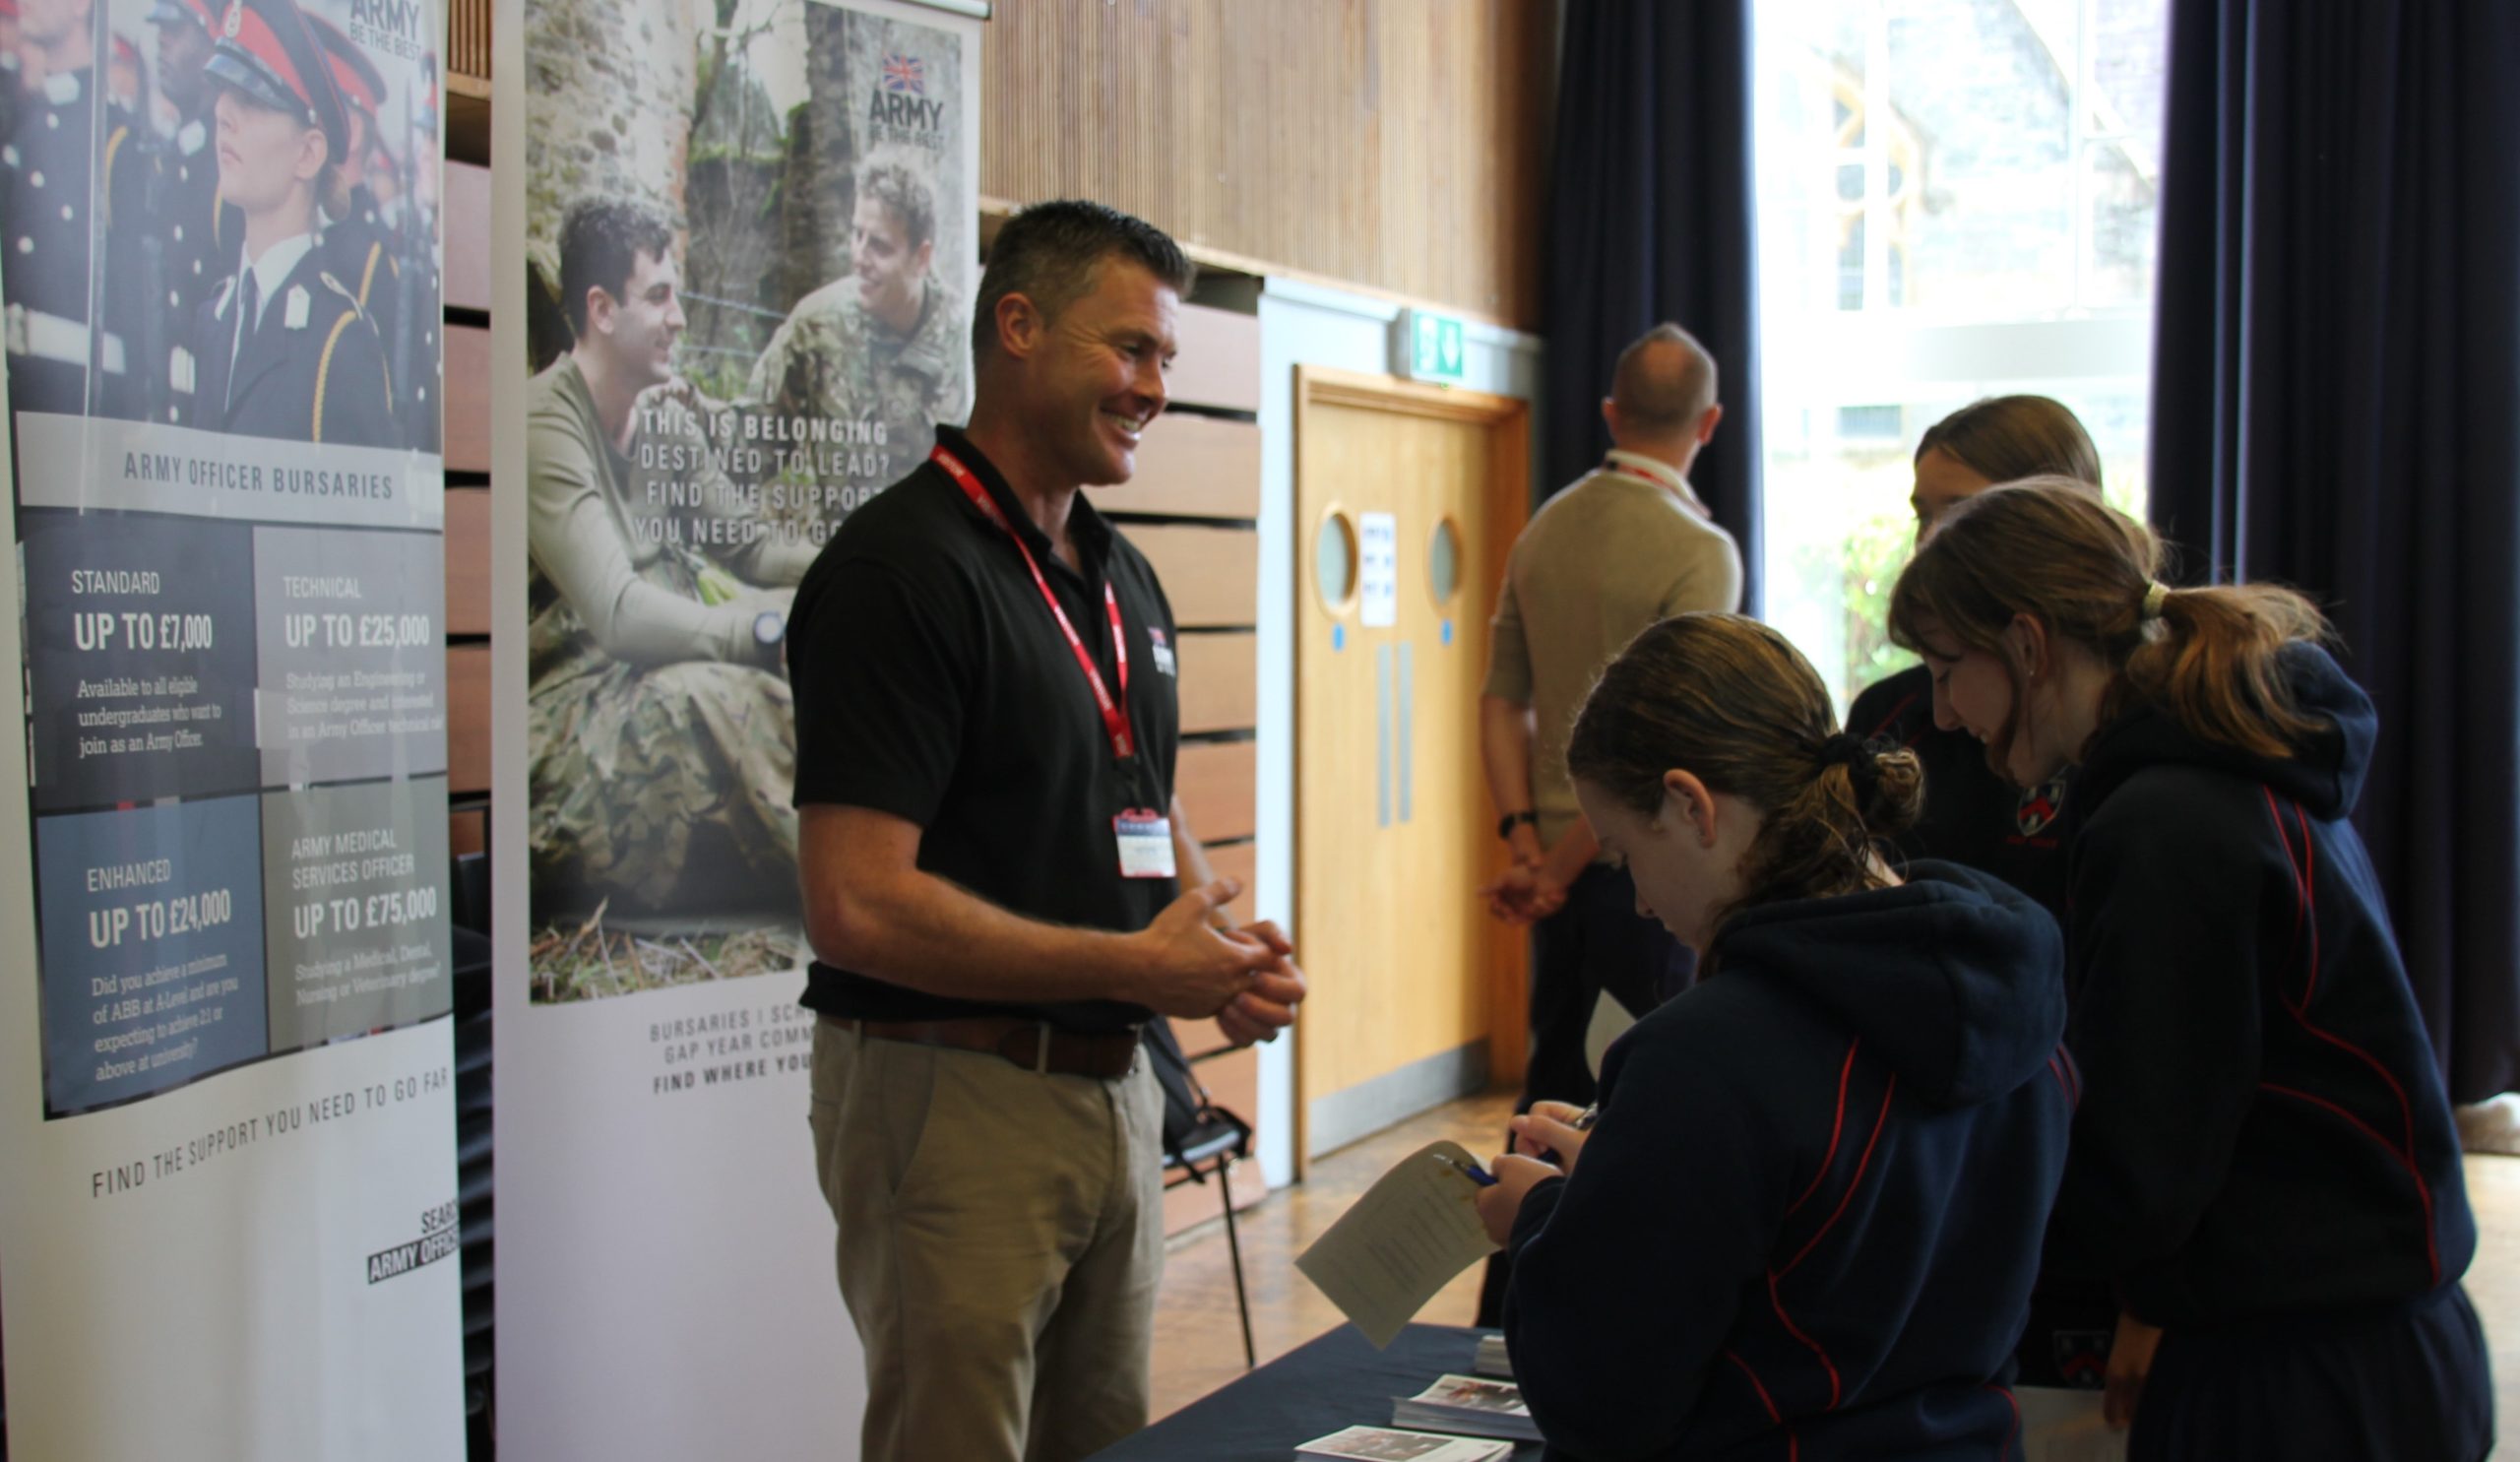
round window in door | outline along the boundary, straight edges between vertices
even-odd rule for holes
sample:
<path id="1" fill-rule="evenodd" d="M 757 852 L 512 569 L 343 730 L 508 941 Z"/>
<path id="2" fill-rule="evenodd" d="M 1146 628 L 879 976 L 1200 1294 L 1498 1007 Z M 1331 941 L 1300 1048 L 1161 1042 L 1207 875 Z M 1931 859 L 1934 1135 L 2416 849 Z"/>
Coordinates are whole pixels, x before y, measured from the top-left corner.
<path id="1" fill-rule="evenodd" d="M 1313 560 L 1314 585 L 1323 610 L 1336 617 L 1354 607 L 1357 580 L 1358 535 L 1353 516 L 1343 508 L 1334 506 L 1325 510 L 1316 528 Z"/>
<path id="2" fill-rule="evenodd" d="M 1453 519 L 1447 515 L 1436 524 L 1429 540 L 1427 583 L 1437 608 L 1449 610 L 1460 590 L 1461 543 L 1459 531 Z"/>

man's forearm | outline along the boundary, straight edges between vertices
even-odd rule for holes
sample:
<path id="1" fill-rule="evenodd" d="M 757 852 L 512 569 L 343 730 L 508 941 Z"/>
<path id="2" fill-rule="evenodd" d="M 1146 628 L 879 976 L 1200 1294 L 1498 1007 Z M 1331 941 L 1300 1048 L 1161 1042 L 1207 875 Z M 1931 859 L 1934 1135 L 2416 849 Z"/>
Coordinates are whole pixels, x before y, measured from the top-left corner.
<path id="1" fill-rule="evenodd" d="M 1143 993 L 1135 947 L 1127 934 L 1053 924 L 1013 914 L 946 880 L 914 870 L 843 899 L 822 900 L 809 920 L 817 957 L 848 970 L 924 992 L 961 999 L 1043 1003 L 1090 999 L 1139 1000 Z"/>
<path id="2" fill-rule="evenodd" d="M 1600 845 L 1587 820 L 1579 814 L 1555 844 L 1548 848 L 1543 867 L 1547 876 L 1561 885 L 1571 885 L 1600 855 Z"/>
<path id="3" fill-rule="evenodd" d="M 1532 809 L 1533 801 L 1531 767 L 1536 732 L 1530 706 L 1489 696 L 1480 697 L 1480 750 L 1489 789 L 1499 817 Z"/>

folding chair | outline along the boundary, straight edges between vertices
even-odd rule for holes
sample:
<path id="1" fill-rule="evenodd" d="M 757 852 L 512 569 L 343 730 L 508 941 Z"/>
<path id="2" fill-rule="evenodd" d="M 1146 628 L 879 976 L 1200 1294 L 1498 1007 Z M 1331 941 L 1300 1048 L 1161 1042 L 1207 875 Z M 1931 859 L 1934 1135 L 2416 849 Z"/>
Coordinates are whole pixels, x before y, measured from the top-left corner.
<path id="1" fill-rule="evenodd" d="M 1182 1171 L 1195 1182 L 1215 1181 L 1219 1191 L 1230 1256 L 1247 1369 L 1257 1365 L 1238 1239 L 1237 1223 L 1228 1174 L 1233 1164 L 1250 1157 L 1251 1126 L 1242 1118 L 1213 1102 L 1164 1018 L 1158 1016 L 1144 1026 L 1144 1044 L 1166 1102 L 1164 1120 L 1165 1172 Z"/>

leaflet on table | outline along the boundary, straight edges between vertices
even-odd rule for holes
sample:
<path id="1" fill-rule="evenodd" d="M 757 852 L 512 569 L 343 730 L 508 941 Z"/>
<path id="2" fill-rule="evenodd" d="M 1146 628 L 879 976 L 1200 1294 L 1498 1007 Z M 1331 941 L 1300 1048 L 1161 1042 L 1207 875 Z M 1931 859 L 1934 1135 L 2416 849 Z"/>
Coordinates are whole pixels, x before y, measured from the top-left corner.
<path id="1" fill-rule="evenodd" d="M 1447 1373 L 1413 1398 L 1395 1398 L 1393 1424 L 1397 1427 L 1425 1428 L 1483 1436 L 1537 1440 L 1541 1435 L 1517 1385 L 1508 1381 Z"/>
<path id="2" fill-rule="evenodd" d="M 1352 1427 L 1299 1445 L 1297 1457 L 1331 1459 L 1335 1462 L 1497 1462 L 1512 1455 L 1512 1443 L 1493 1440 L 1373 1427 Z"/>

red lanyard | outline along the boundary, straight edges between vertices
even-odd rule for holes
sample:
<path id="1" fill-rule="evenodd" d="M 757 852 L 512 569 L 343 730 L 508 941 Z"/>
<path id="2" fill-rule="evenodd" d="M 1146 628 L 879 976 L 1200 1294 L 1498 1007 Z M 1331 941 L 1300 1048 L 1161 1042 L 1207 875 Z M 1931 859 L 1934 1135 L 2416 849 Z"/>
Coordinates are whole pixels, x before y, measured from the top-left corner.
<path id="1" fill-rule="evenodd" d="M 1124 705 L 1112 696 L 1084 643 L 1051 590 L 1035 555 L 983 485 L 954 454 L 941 444 L 931 450 L 930 460 L 942 468 L 974 504 L 1012 540 L 1025 560 L 1040 595 L 1071 649 L 1097 702 L 1116 759 L 1127 760 L 1134 754 L 1134 736 Z M 1110 626 L 1121 699 L 1127 697 L 1128 664 L 1122 621 L 1112 587 L 1106 577 L 1103 599 Z"/>
<path id="2" fill-rule="evenodd" d="M 1631 465 L 1613 460 L 1606 460 L 1602 470 L 1649 482 L 1668 491 L 1671 490 L 1669 483 L 1647 472 Z M 1695 516 L 1711 521 L 1711 512 L 1691 493 L 1677 493 L 1682 505 Z"/>

